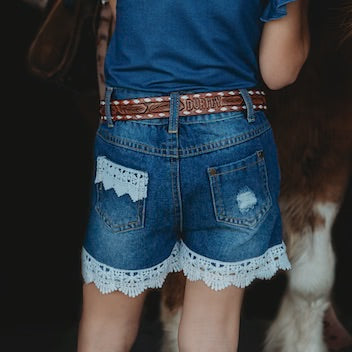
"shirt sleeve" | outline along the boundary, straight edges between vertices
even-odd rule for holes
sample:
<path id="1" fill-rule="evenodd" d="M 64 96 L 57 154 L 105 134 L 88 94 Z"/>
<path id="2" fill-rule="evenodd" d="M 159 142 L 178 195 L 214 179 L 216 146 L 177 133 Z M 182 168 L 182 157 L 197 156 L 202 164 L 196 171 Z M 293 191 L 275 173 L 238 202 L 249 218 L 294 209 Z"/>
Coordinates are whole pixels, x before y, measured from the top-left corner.
<path id="1" fill-rule="evenodd" d="M 266 22 L 277 19 L 281 18 L 287 15 L 287 12 L 286 5 L 291 2 L 295 1 L 297 0 L 269 0 L 260 18 L 261 21 Z"/>

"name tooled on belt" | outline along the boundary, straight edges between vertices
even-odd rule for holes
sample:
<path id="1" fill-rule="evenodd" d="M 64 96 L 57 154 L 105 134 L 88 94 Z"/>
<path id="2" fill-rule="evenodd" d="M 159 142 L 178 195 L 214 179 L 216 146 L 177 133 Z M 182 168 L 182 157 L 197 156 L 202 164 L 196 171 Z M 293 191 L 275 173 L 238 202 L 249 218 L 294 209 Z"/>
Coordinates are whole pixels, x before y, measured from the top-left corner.
<path id="1" fill-rule="evenodd" d="M 214 97 L 200 97 L 198 98 L 194 97 L 191 99 L 187 99 L 183 101 L 185 105 L 185 109 L 188 111 L 196 109 L 220 108 L 222 105 L 222 97 L 220 96 L 216 96 Z"/>

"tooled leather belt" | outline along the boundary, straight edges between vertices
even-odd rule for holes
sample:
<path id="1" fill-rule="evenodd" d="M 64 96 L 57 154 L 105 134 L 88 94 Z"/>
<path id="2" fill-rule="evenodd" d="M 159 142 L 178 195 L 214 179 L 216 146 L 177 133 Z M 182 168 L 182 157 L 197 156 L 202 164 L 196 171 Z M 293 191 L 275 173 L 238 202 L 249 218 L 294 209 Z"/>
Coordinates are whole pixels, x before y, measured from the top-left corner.
<path id="1" fill-rule="evenodd" d="M 238 89 L 222 91 L 195 93 L 180 95 L 179 116 L 195 115 L 246 110 L 245 102 Z M 142 119 L 165 118 L 170 117 L 170 96 L 164 95 L 165 96 L 147 97 L 141 97 L 130 99 L 122 99 L 120 100 L 112 99 L 110 103 L 111 116 L 113 121 L 122 120 L 137 120 Z M 265 91 L 254 88 L 247 90 L 252 100 L 254 110 L 267 110 L 265 95 Z M 107 120 L 105 112 L 105 101 L 100 101 L 100 114 L 102 120 Z"/>

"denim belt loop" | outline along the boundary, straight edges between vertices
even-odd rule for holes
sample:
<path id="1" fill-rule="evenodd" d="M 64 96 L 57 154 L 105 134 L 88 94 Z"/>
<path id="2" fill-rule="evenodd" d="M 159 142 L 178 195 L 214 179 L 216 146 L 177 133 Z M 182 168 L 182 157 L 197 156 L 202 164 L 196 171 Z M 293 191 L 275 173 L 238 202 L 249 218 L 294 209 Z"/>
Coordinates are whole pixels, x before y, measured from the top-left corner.
<path id="1" fill-rule="evenodd" d="M 112 127 L 114 126 L 111 114 L 111 98 L 113 90 L 113 87 L 111 87 L 107 86 L 105 92 L 105 113 L 108 124 L 108 127 Z"/>
<path id="2" fill-rule="evenodd" d="M 179 110 L 180 102 L 180 91 L 170 92 L 170 112 L 168 124 L 168 133 L 177 133 L 178 131 Z"/>
<path id="3" fill-rule="evenodd" d="M 253 106 L 253 102 L 249 94 L 247 89 L 243 88 L 239 88 L 240 93 L 242 96 L 244 100 L 246 106 L 247 114 L 247 120 L 248 122 L 252 122 L 255 121 L 255 112 Z"/>

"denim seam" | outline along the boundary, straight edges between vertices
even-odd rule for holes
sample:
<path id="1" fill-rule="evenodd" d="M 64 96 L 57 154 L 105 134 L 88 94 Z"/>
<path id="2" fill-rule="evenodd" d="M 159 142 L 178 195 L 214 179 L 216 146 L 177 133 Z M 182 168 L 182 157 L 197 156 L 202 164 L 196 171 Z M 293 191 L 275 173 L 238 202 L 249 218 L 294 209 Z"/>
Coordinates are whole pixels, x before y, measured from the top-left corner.
<path id="1" fill-rule="evenodd" d="M 237 113 L 242 115 L 233 115 L 233 113 L 230 113 L 231 116 L 226 117 L 218 118 L 214 120 L 195 121 L 186 121 L 180 122 L 180 125 L 190 125 L 204 123 L 202 124 L 215 123 L 221 121 L 225 121 L 229 119 L 242 119 L 246 117 L 243 117 L 242 113 Z M 235 112 L 234 114 L 236 114 Z"/>
<path id="2" fill-rule="evenodd" d="M 248 167 L 256 164 L 260 162 L 260 160 L 257 160 L 249 164 L 244 165 L 244 166 L 232 169 L 222 172 L 217 172 L 214 176 L 222 175 L 232 172 L 247 168 Z M 210 168 L 217 168 L 217 166 L 213 167 Z M 220 166 L 222 166 L 221 164 Z"/>
<path id="3" fill-rule="evenodd" d="M 187 152 L 186 153 L 182 153 L 181 156 L 187 156 L 188 152 L 193 150 L 194 149 L 198 149 L 198 151 L 201 147 L 203 149 L 199 151 L 201 152 L 193 153 L 189 156 L 193 156 L 201 154 L 205 150 L 210 152 L 218 150 L 225 148 L 245 142 L 249 140 L 257 137 L 262 134 L 266 132 L 270 127 L 265 128 L 265 129 L 262 127 L 252 131 L 235 137 L 231 137 L 226 139 L 215 142 L 212 142 L 208 144 L 194 147 L 190 147 L 186 149 L 182 150 Z M 220 144 L 224 144 L 222 145 L 214 148 L 214 145 L 218 145 Z"/>
<path id="4" fill-rule="evenodd" d="M 237 136 L 224 139 L 219 141 L 201 145 L 197 146 L 192 146 L 181 150 L 178 156 L 173 154 L 169 149 L 163 148 L 154 148 L 147 145 L 130 141 L 124 138 L 117 137 L 109 135 L 110 136 L 104 135 L 100 130 L 97 134 L 101 139 L 107 143 L 136 151 L 142 153 L 168 157 L 180 157 L 193 156 L 201 154 L 208 151 L 210 152 L 232 146 L 246 141 L 256 137 L 264 133 L 272 127 L 266 125 L 251 131 Z M 198 150 L 200 152 L 191 152 L 194 150 Z"/>
<path id="5" fill-rule="evenodd" d="M 176 176 L 177 188 L 177 192 L 179 208 L 180 215 L 179 222 L 179 229 L 181 233 L 183 229 L 183 215 L 182 198 L 180 180 L 180 162 L 179 164 L 180 159 L 176 159 L 177 172 Z"/>
<path id="6" fill-rule="evenodd" d="M 125 138 L 118 137 L 110 135 L 104 135 L 102 131 L 98 131 L 98 135 L 103 139 L 119 146 L 125 146 L 133 148 L 138 148 L 138 150 L 143 148 L 153 150 L 167 151 L 171 149 L 167 148 L 157 148 L 148 146 L 148 145 L 132 141 Z M 261 134 L 265 132 L 272 127 L 268 126 L 270 125 L 264 124 L 258 128 L 242 134 L 238 135 L 234 137 L 231 137 L 214 142 L 197 146 L 191 146 L 181 150 L 186 151 L 194 149 L 198 149 L 202 147 L 210 146 L 216 143 L 221 143 L 229 141 L 241 139 L 247 136 L 251 137 L 252 135 L 256 136 Z"/>
<path id="7" fill-rule="evenodd" d="M 176 225 L 177 227 L 177 221 L 176 223 L 177 215 L 176 208 L 175 203 L 176 205 L 175 199 L 175 195 L 174 190 L 175 192 L 174 181 L 173 163 L 175 161 L 172 157 L 170 160 L 170 168 L 171 180 L 172 186 L 171 184 L 172 189 L 173 205 L 174 211 L 175 227 L 175 231 L 177 230 Z"/>
<path id="8" fill-rule="evenodd" d="M 214 123 L 220 121 L 225 121 L 229 119 L 233 119 L 237 118 L 241 119 L 245 118 L 244 113 L 242 112 L 223 112 L 221 113 L 226 114 L 229 116 L 214 119 L 214 120 L 183 121 L 183 117 L 191 117 L 189 116 L 180 116 L 181 118 L 179 121 L 179 125 L 189 125 L 203 123 L 205 124 L 210 123 Z M 165 122 L 159 123 L 149 122 L 151 121 L 145 120 L 132 120 L 132 119 L 127 122 L 130 124 L 142 125 L 151 126 L 166 126 L 168 125 L 167 118 L 164 118 Z M 117 123 L 125 123 L 125 121 L 115 121 L 115 125 Z M 104 123 L 103 119 L 99 122 Z M 154 118 L 159 120 L 161 120 L 158 118 Z M 259 111 L 255 111 L 256 113 Z"/>

